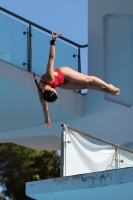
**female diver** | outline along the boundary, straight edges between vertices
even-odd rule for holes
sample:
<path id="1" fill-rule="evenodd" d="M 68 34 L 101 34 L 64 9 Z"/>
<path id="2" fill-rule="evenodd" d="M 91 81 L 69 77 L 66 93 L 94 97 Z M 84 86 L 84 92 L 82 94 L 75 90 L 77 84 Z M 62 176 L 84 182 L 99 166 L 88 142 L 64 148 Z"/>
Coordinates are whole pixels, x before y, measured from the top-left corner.
<path id="1" fill-rule="evenodd" d="M 92 76 L 88 76 L 78 72 L 66 66 L 62 66 L 55 70 L 54 69 L 55 49 L 55 44 L 56 38 L 60 37 L 63 34 L 61 33 L 55 35 L 52 31 L 52 39 L 50 42 L 50 46 L 48 62 L 45 75 L 43 74 L 39 83 L 39 85 L 37 81 L 35 76 L 34 74 L 34 79 L 36 84 L 38 88 L 38 92 L 39 98 L 43 108 L 43 111 L 45 119 L 45 125 L 49 128 L 51 128 L 51 124 L 49 114 L 48 107 L 48 103 L 46 102 L 53 102 L 57 99 L 58 95 L 55 89 L 57 87 L 68 90 L 73 90 L 90 89 L 110 94 L 111 95 L 116 95 L 120 94 L 120 89 L 115 87 L 111 84 L 106 83 L 102 80 L 96 77 Z"/>

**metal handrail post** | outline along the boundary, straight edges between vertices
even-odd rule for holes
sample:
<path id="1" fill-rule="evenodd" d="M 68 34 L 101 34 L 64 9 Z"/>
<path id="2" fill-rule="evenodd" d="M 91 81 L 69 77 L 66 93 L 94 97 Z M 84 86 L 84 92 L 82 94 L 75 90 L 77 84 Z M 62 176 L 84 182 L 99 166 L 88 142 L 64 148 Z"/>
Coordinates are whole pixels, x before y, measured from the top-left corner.
<path id="1" fill-rule="evenodd" d="M 81 59 L 80 54 L 80 47 L 78 47 L 78 72 L 82 73 L 81 72 L 81 60 L 80 57 Z"/>
<path id="2" fill-rule="evenodd" d="M 60 163 L 60 177 L 63 177 L 64 175 L 64 127 L 63 127 L 61 135 L 61 150 Z M 63 126 L 62 124 L 61 126 Z"/>
<path id="3" fill-rule="evenodd" d="M 81 60 L 80 51 L 80 47 L 78 47 L 78 72 L 82 73 L 81 72 Z M 79 91 L 77 92 L 81 94 L 81 90 L 77 90 Z"/>
<path id="4" fill-rule="evenodd" d="M 32 39 L 31 28 L 31 24 L 29 24 L 28 32 L 27 36 L 28 34 L 28 71 L 31 72 L 32 72 L 32 44 L 31 37 Z"/>
<path id="5" fill-rule="evenodd" d="M 115 169 L 118 169 L 118 148 L 116 146 L 115 151 Z"/>

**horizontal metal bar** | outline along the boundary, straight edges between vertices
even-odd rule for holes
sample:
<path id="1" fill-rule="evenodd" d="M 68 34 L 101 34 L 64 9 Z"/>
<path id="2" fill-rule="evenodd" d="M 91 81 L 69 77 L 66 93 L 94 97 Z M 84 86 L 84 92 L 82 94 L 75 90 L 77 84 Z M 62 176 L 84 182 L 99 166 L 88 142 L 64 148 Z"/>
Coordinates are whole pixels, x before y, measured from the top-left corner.
<path id="1" fill-rule="evenodd" d="M 95 136 L 93 136 L 89 134 L 85 133 L 75 129 L 63 124 L 61 125 L 64 126 L 73 131 L 79 132 L 78 133 L 86 136 L 99 141 L 105 143 L 114 147 L 122 150 L 133 154 L 133 151 L 130 150 L 118 145 L 107 141 L 99 138 Z"/>
<path id="2" fill-rule="evenodd" d="M 16 14 L 1 7 L 0 6 L 0 10 L 1 10 L 6 13 L 11 15 L 23 21 L 36 27 L 50 34 L 51 34 L 52 31 L 49 30 L 37 24 L 22 17 Z M 60 39 L 61 39 L 75 46 L 82 48 L 88 47 L 88 44 L 82 45 L 81 45 L 70 40 L 66 38 L 61 36 Z"/>

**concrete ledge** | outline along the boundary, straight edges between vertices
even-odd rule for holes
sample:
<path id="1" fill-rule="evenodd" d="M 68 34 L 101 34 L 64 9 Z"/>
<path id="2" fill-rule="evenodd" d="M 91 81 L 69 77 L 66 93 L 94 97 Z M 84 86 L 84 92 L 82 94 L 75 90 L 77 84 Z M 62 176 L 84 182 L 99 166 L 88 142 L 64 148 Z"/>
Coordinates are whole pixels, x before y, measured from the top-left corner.
<path id="1" fill-rule="evenodd" d="M 49 199 L 47 200 L 55 199 L 62 200 L 60 199 L 66 200 L 70 198 L 71 199 L 75 199 L 79 200 L 84 199 L 84 200 L 91 199 L 95 200 L 96 199 L 100 199 L 104 200 L 106 199 L 110 200 L 111 199 L 116 199 L 118 195 L 119 197 L 118 199 L 124 200 L 125 198 L 128 199 L 132 199 L 130 198 L 133 194 L 133 190 L 131 189 L 133 186 L 133 168 L 124 168 L 126 169 L 112 170 L 106 171 L 87 174 L 75 175 L 77 176 L 71 176 L 46 180 L 31 182 L 27 182 L 26 185 L 26 195 L 32 198 L 41 200 L 44 199 Z M 112 194 L 110 197 L 110 193 Z"/>

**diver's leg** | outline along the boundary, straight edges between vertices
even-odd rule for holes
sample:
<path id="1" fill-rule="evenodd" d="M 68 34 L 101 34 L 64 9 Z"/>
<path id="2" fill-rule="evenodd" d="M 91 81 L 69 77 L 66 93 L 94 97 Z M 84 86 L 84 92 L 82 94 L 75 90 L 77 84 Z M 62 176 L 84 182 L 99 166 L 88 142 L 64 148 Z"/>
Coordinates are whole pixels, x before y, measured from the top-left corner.
<path id="1" fill-rule="evenodd" d="M 60 67 L 60 70 L 66 79 L 70 82 L 75 82 L 80 83 L 87 86 L 85 87 L 88 88 L 90 83 L 91 84 L 97 85 L 101 87 L 105 88 L 110 91 L 116 93 L 114 94 L 119 94 L 120 92 L 119 88 L 117 88 L 110 84 L 108 84 L 102 80 L 94 76 L 88 76 L 78 72 L 68 67 Z"/>
<path id="2" fill-rule="evenodd" d="M 81 84 L 81 83 L 72 82 L 68 82 L 59 87 L 66 90 L 78 90 L 87 89 L 94 90 L 100 92 L 106 93 L 112 95 L 117 95 L 117 94 L 108 90 L 107 89 L 97 85 L 91 84 L 91 83 L 87 85 L 87 88 L 86 85 Z"/>

